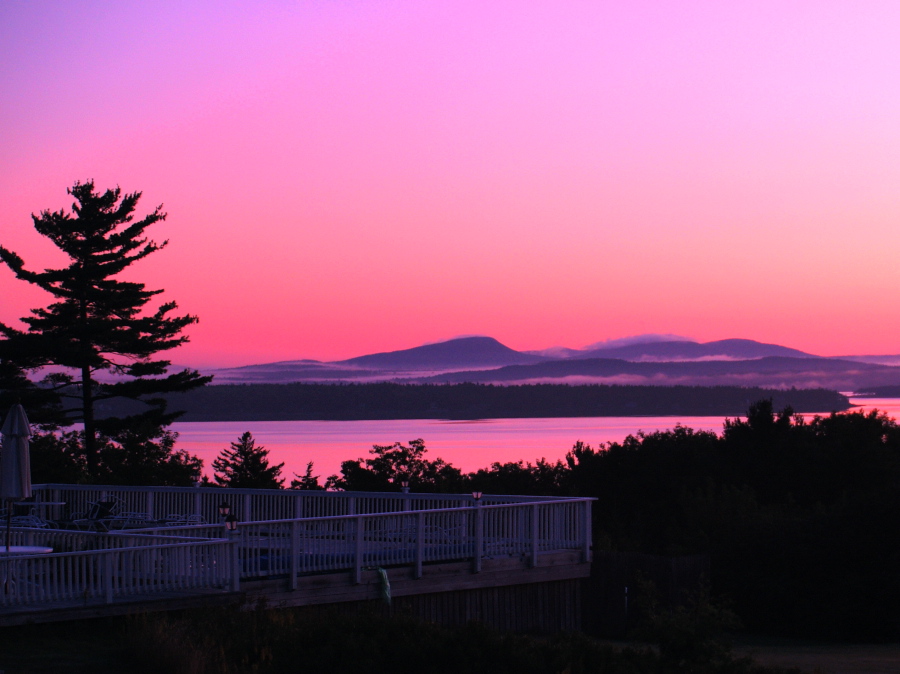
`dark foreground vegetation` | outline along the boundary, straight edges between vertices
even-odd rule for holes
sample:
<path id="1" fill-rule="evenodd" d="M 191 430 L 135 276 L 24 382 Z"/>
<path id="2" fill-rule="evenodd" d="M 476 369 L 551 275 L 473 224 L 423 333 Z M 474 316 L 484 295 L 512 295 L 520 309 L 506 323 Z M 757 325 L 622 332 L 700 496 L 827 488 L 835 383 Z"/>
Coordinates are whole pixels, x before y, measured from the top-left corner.
<path id="1" fill-rule="evenodd" d="M 682 672 L 736 674 L 787 674 L 798 671 L 758 666 L 748 659 L 736 657 L 718 634 L 710 633 L 695 623 L 678 622 L 688 630 L 663 628 L 653 644 L 615 645 L 578 634 L 539 636 L 503 634 L 473 623 L 459 628 L 445 628 L 386 612 L 382 606 L 370 605 L 353 615 L 295 609 L 240 610 L 236 608 L 205 609 L 176 614 L 151 614 L 125 619 L 108 619 L 78 623 L 4 628 L 0 633 L 0 665 L 7 674 L 48 674 L 133 672 L 137 674 L 307 674 L 349 672 L 408 674 L 559 674 L 674 674 Z"/>
<path id="2" fill-rule="evenodd" d="M 761 399 L 771 399 L 778 410 L 789 405 L 797 412 L 814 413 L 847 410 L 850 406 L 848 399 L 837 392 L 823 389 L 782 390 L 725 386 L 636 386 L 537 384 L 498 386 L 487 384 L 295 384 L 259 384 L 210 386 L 168 396 L 169 408 L 184 411 L 184 421 L 289 420 L 357 420 L 434 418 L 453 419 L 622 416 L 715 415 L 737 415 L 745 412 L 751 403 Z M 111 405 L 106 413 L 117 412 Z"/>
<path id="3" fill-rule="evenodd" d="M 806 421 L 788 409 L 776 413 L 769 400 L 752 405 L 747 418 L 726 421 L 722 435 L 680 427 L 594 447 L 578 442 L 563 461 L 497 464 L 467 475 L 439 460 L 427 460 L 417 443 L 374 448 L 370 458 L 344 462 L 340 475 L 329 479 L 332 487 L 355 490 L 395 489 L 403 474 L 414 490 L 592 496 L 597 499 L 594 510 L 594 549 L 638 552 L 669 556 L 709 554 L 711 590 L 728 598 L 748 630 L 784 636 L 871 641 L 900 639 L 900 539 L 893 534 L 900 529 L 900 425 L 883 414 L 854 412 L 835 414 Z"/>

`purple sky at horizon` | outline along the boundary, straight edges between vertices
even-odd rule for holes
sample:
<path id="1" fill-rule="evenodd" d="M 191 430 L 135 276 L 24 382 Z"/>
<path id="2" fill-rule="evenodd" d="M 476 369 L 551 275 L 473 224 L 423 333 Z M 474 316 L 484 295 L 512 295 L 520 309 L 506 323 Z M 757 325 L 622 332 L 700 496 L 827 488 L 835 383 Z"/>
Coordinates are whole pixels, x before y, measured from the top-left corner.
<path id="1" fill-rule="evenodd" d="M 202 320 L 172 360 L 201 367 L 308 358 L 332 360 L 407 348 L 464 334 L 489 335 L 518 350 L 574 346 L 641 333 L 673 333 L 705 341 L 743 336 L 823 355 L 900 353 L 900 40 L 900 4 L 794 1 L 600 2 L 353 1 L 33 2 L 0 4 L 0 241 L 38 269 L 60 263 L 56 251 L 32 230 L 30 213 L 70 206 L 65 189 L 78 179 L 144 192 L 141 214 L 162 202 L 170 218 L 149 232 L 170 246 L 137 265 L 131 274 Z M 48 298 L 0 269 L 0 320 L 11 322 Z"/>

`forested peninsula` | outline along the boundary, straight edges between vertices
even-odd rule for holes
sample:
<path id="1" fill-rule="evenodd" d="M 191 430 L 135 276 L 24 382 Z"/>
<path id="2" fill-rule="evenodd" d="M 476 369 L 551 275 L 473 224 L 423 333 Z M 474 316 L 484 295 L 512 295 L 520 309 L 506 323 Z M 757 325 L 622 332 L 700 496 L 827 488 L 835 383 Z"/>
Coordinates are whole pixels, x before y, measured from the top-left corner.
<path id="1" fill-rule="evenodd" d="M 347 384 L 294 384 L 215 385 L 167 396 L 170 411 L 184 410 L 182 421 L 348 420 L 423 419 L 427 418 L 454 419 L 635 416 L 715 416 L 744 414 L 750 403 L 770 398 L 776 409 L 787 407 L 801 413 L 825 413 L 850 409 L 847 396 L 825 389 L 778 389 L 727 387 L 530 384 L 506 386 L 472 383 L 435 385 L 384 383 Z M 113 405 L 109 405 L 104 413 L 117 413 Z"/>

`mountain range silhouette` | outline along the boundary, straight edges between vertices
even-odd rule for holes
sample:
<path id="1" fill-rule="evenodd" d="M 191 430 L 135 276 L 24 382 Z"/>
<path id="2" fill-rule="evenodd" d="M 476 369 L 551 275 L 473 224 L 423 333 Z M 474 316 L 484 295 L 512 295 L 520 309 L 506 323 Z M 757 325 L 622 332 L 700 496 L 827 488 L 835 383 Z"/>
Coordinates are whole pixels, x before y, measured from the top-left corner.
<path id="1" fill-rule="evenodd" d="M 837 358 L 822 357 L 789 347 L 746 339 L 727 339 L 703 343 L 684 339 L 662 341 L 651 335 L 645 341 L 594 345 L 587 349 L 556 348 L 541 352 L 524 352 L 511 349 L 492 337 L 474 335 L 396 351 L 370 354 L 339 361 L 327 362 L 308 360 L 286 361 L 215 370 L 216 383 L 364 382 L 389 381 L 416 383 L 473 382 L 506 384 L 531 382 L 655 384 L 772 386 L 782 388 L 822 387 L 850 391 L 886 385 L 900 385 L 900 356 L 849 356 Z"/>

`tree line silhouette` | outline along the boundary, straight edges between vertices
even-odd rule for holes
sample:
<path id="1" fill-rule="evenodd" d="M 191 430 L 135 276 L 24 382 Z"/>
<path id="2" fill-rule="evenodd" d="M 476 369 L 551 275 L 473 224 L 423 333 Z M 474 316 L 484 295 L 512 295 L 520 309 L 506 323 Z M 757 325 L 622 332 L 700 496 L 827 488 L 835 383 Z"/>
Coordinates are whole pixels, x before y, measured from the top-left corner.
<path id="1" fill-rule="evenodd" d="M 340 475 L 330 478 L 329 486 L 351 490 L 396 490 L 405 478 L 414 491 L 503 493 L 594 496 L 594 550 L 634 551 L 668 556 L 709 554 L 712 590 L 728 598 L 748 629 L 779 635 L 836 639 L 889 640 L 900 638 L 900 579 L 896 571 L 900 555 L 900 541 L 894 534 L 900 524 L 900 425 L 880 412 L 845 412 L 804 420 L 789 408 L 776 412 L 770 399 L 751 404 L 747 417 L 727 420 L 721 434 L 683 427 L 635 436 L 595 447 L 578 441 L 563 461 L 497 463 L 466 475 L 441 459 L 427 459 L 423 441 L 374 447 L 369 457 L 343 462 Z"/>
<path id="2" fill-rule="evenodd" d="M 770 399 L 779 407 L 790 406 L 799 412 L 821 412 L 845 410 L 850 406 L 848 399 L 839 393 L 823 389 L 794 389 L 782 390 L 725 386 L 658 386 L 535 384 L 511 385 L 473 384 L 403 384 L 399 383 L 323 384 L 273 384 L 215 385 L 167 396 L 169 408 L 185 411 L 184 421 L 325 420 L 359 420 L 441 418 L 447 419 L 631 416 L 638 415 L 670 416 L 720 416 L 742 414 L 755 400 Z M 106 413 L 115 414 L 120 412 L 111 406 Z"/>

